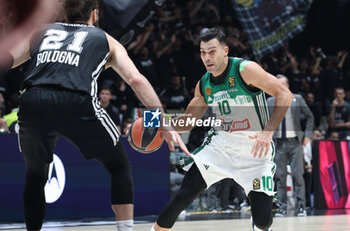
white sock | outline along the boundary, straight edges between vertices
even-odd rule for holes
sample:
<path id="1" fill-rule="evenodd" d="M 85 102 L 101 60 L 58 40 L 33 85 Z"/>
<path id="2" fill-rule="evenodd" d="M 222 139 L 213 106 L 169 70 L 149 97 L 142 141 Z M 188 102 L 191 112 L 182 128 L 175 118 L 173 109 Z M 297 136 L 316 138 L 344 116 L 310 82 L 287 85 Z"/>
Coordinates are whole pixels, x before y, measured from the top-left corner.
<path id="1" fill-rule="evenodd" d="M 150 231 L 155 231 L 154 226 L 153 224 Z"/>
<path id="2" fill-rule="evenodd" d="M 116 222 L 117 230 L 120 231 L 133 231 L 133 229 L 134 221 L 132 220 L 121 220 L 123 221 L 118 221 Z"/>

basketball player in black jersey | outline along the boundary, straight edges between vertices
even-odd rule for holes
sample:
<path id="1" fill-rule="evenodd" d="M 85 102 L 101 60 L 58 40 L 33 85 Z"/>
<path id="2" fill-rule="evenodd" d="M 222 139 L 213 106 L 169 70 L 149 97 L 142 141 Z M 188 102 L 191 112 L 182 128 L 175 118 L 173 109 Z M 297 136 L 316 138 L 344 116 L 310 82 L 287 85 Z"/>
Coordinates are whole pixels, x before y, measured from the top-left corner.
<path id="1" fill-rule="evenodd" d="M 61 135 L 68 139 L 79 148 L 85 158 L 94 158 L 106 168 L 111 176 L 111 203 L 117 222 L 118 231 L 131 231 L 133 227 L 133 184 L 130 169 L 130 165 L 119 138 L 120 134 L 115 125 L 106 112 L 101 106 L 97 97 L 97 79 L 99 75 L 105 68 L 112 67 L 132 88 L 143 104 L 150 109 L 161 108 L 161 103 L 149 82 L 138 71 L 122 45 L 102 30 L 92 26 L 98 20 L 97 0 L 64 0 L 64 7 L 67 23 L 58 23 L 46 25 L 21 43 L 10 52 L 13 58 L 11 67 L 15 67 L 30 59 L 30 71 L 24 82 L 24 87 L 20 97 L 19 116 L 19 141 L 26 165 L 26 181 L 23 197 L 25 221 L 27 230 L 40 230 L 45 216 L 45 202 L 44 187 L 47 181 L 49 164 L 53 159 L 53 153 L 57 137 Z M 189 155 L 188 151 L 181 138 L 171 127 L 164 127 L 162 133 L 171 150 L 173 147 L 172 142 L 177 143 L 185 153 Z"/>

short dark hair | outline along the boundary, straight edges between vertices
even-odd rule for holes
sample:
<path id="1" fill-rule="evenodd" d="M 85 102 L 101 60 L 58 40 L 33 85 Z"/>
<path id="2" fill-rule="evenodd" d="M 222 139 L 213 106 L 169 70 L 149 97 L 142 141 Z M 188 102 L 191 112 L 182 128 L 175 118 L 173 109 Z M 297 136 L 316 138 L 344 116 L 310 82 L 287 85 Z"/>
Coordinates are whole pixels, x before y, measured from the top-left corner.
<path id="1" fill-rule="evenodd" d="M 98 0 L 65 0 L 63 5 L 66 17 L 68 23 L 72 23 L 80 21 L 85 22 L 89 19 L 91 11 L 98 8 Z"/>
<path id="2" fill-rule="evenodd" d="M 203 31 L 199 36 L 198 38 L 199 42 L 207 42 L 211 40 L 216 38 L 219 42 L 225 44 L 226 46 L 226 37 L 225 33 L 221 30 L 217 28 L 213 27 L 215 28 L 209 28 L 203 29 Z"/>
<path id="3" fill-rule="evenodd" d="M 282 74 L 277 74 L 276 77 L 278 79 L 282 79 L 282 78 L 286 79 L 286 80 L 289 85 L 289 81 L 288 77 Z"/>
<path id="4" fill-rule="evenodd" d="M 124 122 L 123 125 L 126 126 L 127 124 L 131 124 L 135 121 L 131 118 L 127 118 Z"/>
<path id="5" fill-rule="evenodd" d="M 334 93 L 336 90 L 343 90 L 345 94 L 345 89 L 342 87 L 338 86 L 334 89 Z"/>
<path id="6" fill-rule="evenodd" d="M 108 90 L 111 94 L 112 92 L 111 87 L 107 85 L 103 85 L 105 86 L 101 86 L 99 90 L 99 93 L 103 92 L 101 91 L 104 90 Z"/>

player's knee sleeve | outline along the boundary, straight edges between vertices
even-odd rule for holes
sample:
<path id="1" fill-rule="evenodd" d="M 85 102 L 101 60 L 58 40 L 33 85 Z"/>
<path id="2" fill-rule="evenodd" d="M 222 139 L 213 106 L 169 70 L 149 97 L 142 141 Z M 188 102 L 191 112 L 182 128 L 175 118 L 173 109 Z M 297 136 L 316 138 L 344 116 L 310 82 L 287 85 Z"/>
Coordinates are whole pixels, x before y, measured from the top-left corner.
<path id="1" fill-rule="evenodd" d="M 161 227 L 170 229 L 174 224 L 176 220 L 180 213 L 188 207 L 200 193 L 186 188 L 182 188 L 179 192 L 163 209 L 159 216 L 158 215 L 157 224 Z"/>
<path id="2" fill-rule="evenodd" d="M 130 168 L 128 167 L 123 167 L 125 168 L 120 168 L 113 171 L 111 171 L 111 203 L 114 204 L 133 204 L 134 202 L 134 190 L 132 178 Z"/>
<path id="3" fill-rule="evenodd" d="M 266 194 L 262 192 L 259 192 L 251 191 L 248 195 L 251 205 L 251 210 L 253 219 L 255 226 L 262 230 L 265 230 L 269 228 L 272 224 L 273 217 L 272 214 L 272 201 L 273 197 Z"/>
<path id="4" fill-rule="evenodd" d="M 175 196 L 174 201 L 182 208 L 184 208 L 179 212 L 183 211 L 183 209 L 187 208 L 196 198 L 199 194 L 198 192 L 195 192 L 188 189 L 183 189 Z"/>

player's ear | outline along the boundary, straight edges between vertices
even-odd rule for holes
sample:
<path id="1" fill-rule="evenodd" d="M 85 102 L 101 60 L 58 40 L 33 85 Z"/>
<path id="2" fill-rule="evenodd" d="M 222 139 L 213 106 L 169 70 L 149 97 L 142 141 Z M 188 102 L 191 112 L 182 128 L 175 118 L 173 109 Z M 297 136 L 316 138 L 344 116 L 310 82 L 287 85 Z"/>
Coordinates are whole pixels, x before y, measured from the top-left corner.
<path id="1" fill-rule="evenodd" d="M 225 53 L 225 57 L 228 56 L 229 48 L 230 47 L 226 46 L 224 48 Z"/>
<path id="2" fill-rule="evenodd" d="M 94 24 L 98 21 L 99 17 L 99 14 L 98 9 L 94 9 L 91 14 L 93 24 Z"/>

